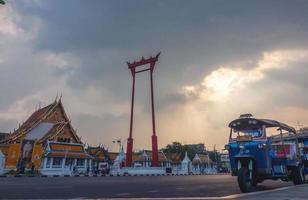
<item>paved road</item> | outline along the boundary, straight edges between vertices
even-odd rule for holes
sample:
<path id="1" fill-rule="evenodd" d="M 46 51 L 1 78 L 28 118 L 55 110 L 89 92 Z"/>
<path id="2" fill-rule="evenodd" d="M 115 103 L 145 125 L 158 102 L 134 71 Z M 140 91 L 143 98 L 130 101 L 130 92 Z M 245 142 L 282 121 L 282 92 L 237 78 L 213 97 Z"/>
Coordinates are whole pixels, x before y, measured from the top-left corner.
<path id="1" fill-rule="evenodd" d="M 164 176 L 154 177 L 150 176 L 136 177 L 66 177 L 44 178 L 40 177 L 0 178 L 0 198 L 17 198 L 21 199 L 30 198 L 111 198 L 146 197 L 198 197 L 205 196 L 209 197 L 218 196 L 223 196 L 240 193 L 235 178 L 228 175 L 204 175 L 202 176 Z M 260 185 L 258 190 L 264 190 L 276 188 L 293 184 L 280 181 L 266 181 Z"/>
<path id="2" fill-rule="evenodd" d="M 247 195 L 242 196 L 240 195 L 236 195 L 239 196 L 235 199 L 238 200 L 261 200 L 259 199 L 266 200 L 307 200 L 308 192 L 308 184 L 303 184 L 305 185 L 300 185 L 288 187 L 280 188 L 273 190 L 266 191 L 261 193 L 250 193 Z"/>

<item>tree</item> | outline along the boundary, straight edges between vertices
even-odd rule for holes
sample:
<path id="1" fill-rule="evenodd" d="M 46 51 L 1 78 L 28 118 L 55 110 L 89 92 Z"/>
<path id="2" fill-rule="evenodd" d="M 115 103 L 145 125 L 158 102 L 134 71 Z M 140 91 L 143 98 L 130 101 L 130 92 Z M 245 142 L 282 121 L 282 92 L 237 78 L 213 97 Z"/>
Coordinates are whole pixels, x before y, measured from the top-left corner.
<path id="1" fill-rule="evenodd" d="M 209 156 L 212 161 L 216 163 L 219 163 L 220 161 L 220 153 L 216 151 L 208 151 Z"/>
<path id="2" fill-rule="evenodd" d="M 169 144 L 166 146 L 167 147 L 163 149 L 164 152 L 169 153 L 181 153 L 183 151 L 183 147 L 181 143 L 179 142 L 174 142 L 171 144 Z"/>
<path id="3" fill-rule="evenodd" d="M 0 0 L 0 4 L 5 5 L 5 1 L 4 0 Z"/>
<path id="4" fill-rule="evenodd" d="M 167 148 L 162 149 L 164 153 L 168 155 L 169 154 L 175 153 L 180 154 L 182 160 L 184 158 L 185 154 L 186 151 L 187 153 L 189 158 L 192 160 L 196 153 L 197 153 L 195 149 L 194 150 L 191 146 L 185 145 L 183 145 L 179 142 L 174 142 L 171 144 L 169 144 L 165 147 Z"/>

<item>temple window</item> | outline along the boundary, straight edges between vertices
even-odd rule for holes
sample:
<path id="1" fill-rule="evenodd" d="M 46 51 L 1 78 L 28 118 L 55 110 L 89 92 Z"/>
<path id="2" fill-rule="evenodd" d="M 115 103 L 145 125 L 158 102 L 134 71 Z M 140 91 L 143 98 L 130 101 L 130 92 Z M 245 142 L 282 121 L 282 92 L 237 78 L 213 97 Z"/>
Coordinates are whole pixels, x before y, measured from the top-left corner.
<path id="1" fill-rule="evenodd" d="M 61 168 L 62 166 L 62 158 L 53 158 L 53 162 L 52 167 L 55 168 Z"/>
<path id="2" fill-rule="evenodd" d="M 57 138 L 57 141 L 60 142 L 70 143 L 71 139 L 69 138 L 62 138 L 61 137 Z"/>
<path id="3" fill-rule="evenodd" d="M 84 166 L 85 162 L 85 160 L 83 159 L 77 159 L 77 166 Z"/>
<path id="4" fill-rule="evenodd" d="M 50 168 L 51 164 L 51 158 L 48 157 L 46 163 L 46 168 Z"/>
<path id="5" fill-rule="evenodd" d="M 70 158 L 66 158 L 65 165 L 66 166 L 72 166 L 73 164 L 74 159 Z"/>

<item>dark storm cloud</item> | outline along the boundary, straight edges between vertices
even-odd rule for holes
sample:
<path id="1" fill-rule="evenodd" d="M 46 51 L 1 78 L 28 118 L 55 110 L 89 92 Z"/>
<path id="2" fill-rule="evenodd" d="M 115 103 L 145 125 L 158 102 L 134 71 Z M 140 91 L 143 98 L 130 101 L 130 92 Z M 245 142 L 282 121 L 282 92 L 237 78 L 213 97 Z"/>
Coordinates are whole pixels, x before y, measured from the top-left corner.
<path id="1" fill-rule="evenodd" d="M 54 0 L 42 2 L 41 7 L 22 8 L 26 12 L 39 16 L 43 21 L 43 28 L 37 41 L 37 48 L 46 48 L 56 51 L 79 50 L 113 50 L 136 51 L 150 48 L 159 48 L 171 45 L 181 47 L 186 44 L 209 44 L 232 38 L 240 45 L 248 42 L 253 43 L 270 39 L 282 31 L 279 36 L 285 36 L 292 33 L 304 34 L 307 30 L 306 23 L 308 6 L 306 1 L 257 1 L 253 2 L 241 1 L 195 1 L 191 2 L 183 1 L 154 1 L 150 2 L 138 1 L 85 1 L 81 0 L 69 1 Z"/>
<path id="2" fill-rule="evenodd" d="M 81 67 L 74 73 L 69 82 L 72 87 L 82 87 L 93 83 L 105 85 L 112 90 L 125 90 L 118 85 L 126 84 L 120 80 L 126 78 L 125 61 L 137 58 L 142 55 L 149 56 L 161 50 L 163 52 L 161 60 L 161 68 L 157 72 L 161 82 L 169 84 L 168 88 L 175 90 L 179 84 L 192 84 L 197 82 L 218 64 L 234 62 L 243 59 L 258 57 L 262 51 L 278 48 L 305 46 L 308 42 L 305 38 L 308 33 L 307 19 L 308 1 L 256 1 L 252 2 L 242 1 L 146 1 L 68 1 L 53 0 L 55 1 L 42 1 L 40 6 L 26 5 L 17 5 L 21 10 L 29 15 L 38 16 L 42 21 L 42 28 L 35 42 L 36 51 L 46 49 L 56 52 L 73 52 L 82 62 Z M 157 84 L 161 91 L 165 89 L 161 84 Z M 120 77 L 110 82 L 110 77 Z"/>
<path id="3" fill-rule="evenodd" d="M 296 106 L 304 108 L 308 108 L 308 94 L 304 91 L 307 91 L 308 83 L 307 77 L 308 71 L 308 60 L 306 60 L 295 64 L 291 64 L 291 68 L 283 69 L 277 70 L 279 69 L 274 69 L 268 72 L 267 71 L 267 76 L 265 80 L 263 80 L 261 84 L 259 82 L 259 86 L 262 86 L 264 91 L 268 88 L 272 88 L 272 91 L 268 91 L 268 96 L 272 101 L 274 106 L 278 106 L 283 107 L 296 105 Z M 259 88 L 252 86 L 253 88 L 262 89 L 259 87 Z"/>

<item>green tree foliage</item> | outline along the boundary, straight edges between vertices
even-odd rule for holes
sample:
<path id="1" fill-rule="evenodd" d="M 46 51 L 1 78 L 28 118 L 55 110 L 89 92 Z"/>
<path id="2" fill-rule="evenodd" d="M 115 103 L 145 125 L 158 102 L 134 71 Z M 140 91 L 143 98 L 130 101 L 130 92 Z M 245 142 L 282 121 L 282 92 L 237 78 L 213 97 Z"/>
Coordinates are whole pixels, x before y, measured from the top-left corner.
<path id="1" fill-rule="evenodd" d="M 197 150 L 188 145 L 183 145 L 179 142 L 173 142 L 172 144 L 168 144 L 165 148 L 162 149 L 165 154 L 168 155 L 175 153 L 179 154 L 181 155 L 181 159 L 183 159 L 185 155 L 185 152 L 187 152 L 188 156 L 191 160 L 193 159 L 196 153 L 201 154 L 207 154 L 213 162 L 218 163 L 220 162 L 220 153 L 216 151 L 211 151 L 197 152 Z"/>
<path id="2" fill-rule="evenodd" d="M 208 153 L 210 158 L 213 162 L 218 163 L 220 162 L 220 156 L 219 152 L 215 151 L 209 151 Z"/>
<path id="3" fill-rule="evenodd" d="M 196 150 L 187 145 L 183 145 L 179 142 L 174 142 L 171 144 L 169 144 L 165 147 L 167 148 L 162 149 L 163 151 L 166 155 L 176 153 L 181 155 L 181 159 L 183 159 L 185 155 L 185 152 L 187 152 L 189 158 L 192 159 L 193 159 L 196 153 L 197 153 Z"/>
<path id="4" fill-rule="evenodd" d="M 0 4 L 4 5 L 5 3 L 5 1 L 4 0 L 0 0 Z"/>

